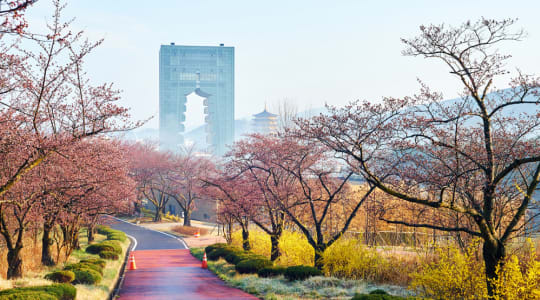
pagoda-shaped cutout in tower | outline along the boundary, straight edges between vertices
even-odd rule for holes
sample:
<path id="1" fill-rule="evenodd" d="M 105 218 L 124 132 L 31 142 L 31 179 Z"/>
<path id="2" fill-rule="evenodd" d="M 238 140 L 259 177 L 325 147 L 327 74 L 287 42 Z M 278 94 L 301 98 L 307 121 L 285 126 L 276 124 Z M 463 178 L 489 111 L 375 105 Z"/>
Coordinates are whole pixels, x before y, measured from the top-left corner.
<path id="1" fill-rule="evenodd" d="M 253 115 L 253 130 L 255 133 L 268 134 L 273 134 L 277 133 L 278 127 L 277 121 L 278 115 L 271 113 L 267 111 L 266 104 L 264 110 L 260 113 Z"/>

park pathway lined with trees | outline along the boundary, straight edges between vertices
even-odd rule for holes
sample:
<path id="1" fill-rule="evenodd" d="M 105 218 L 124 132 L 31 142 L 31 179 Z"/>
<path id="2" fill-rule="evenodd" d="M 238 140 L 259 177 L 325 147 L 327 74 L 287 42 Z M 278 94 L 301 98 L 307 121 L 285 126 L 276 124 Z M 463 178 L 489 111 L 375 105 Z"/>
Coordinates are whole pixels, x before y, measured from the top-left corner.
<path id="1" fill-rule="evenodd" d="M 112 228 L 123 231 L 137 240 L 134 252 L 137 270 L 127 270 L 119 295 L 121 300 L 137 299 L 258 299 L 238 289 L 227 286 L 211 272 L 201 268 L 201 262 L 191 255 L 184 243 L 176 238 L 122 221 L 113 221 Z"/>

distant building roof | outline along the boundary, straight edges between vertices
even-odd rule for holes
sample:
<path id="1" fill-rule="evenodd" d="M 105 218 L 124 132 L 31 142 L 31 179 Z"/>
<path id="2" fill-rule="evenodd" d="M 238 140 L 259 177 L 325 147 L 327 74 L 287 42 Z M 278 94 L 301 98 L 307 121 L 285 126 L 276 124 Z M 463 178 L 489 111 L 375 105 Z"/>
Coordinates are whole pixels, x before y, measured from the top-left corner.
<path id="1" fill-rule="evenodd" d="M 253 115 L 254 117 L 259 118 L 269 118 L 276 117 L 279 115 L 271 113 L 266 110 L 266 107 L 263 112 L 256 114 Z"/>

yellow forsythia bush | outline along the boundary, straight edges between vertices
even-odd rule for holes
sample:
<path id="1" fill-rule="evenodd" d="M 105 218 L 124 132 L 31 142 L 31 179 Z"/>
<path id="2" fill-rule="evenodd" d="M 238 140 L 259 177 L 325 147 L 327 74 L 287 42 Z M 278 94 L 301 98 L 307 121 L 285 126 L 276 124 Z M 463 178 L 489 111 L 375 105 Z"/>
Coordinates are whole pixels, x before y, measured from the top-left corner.
<path id="1" fill-rule="evenodd" d="M 440 299 L 488 299 L 484 263 L 481 259 L 477 259 L 474 254 L 478 246 L 477 242 L 464 253 L 455 248 L 437 249 L 438 259 L 434 262 L 426 262 L 419 271 L 413 274 L 413 280 L 409 288 L 417 291 L 424 296 Z M 530 246 L 526 254 L 519 259 L 516 255 L 509 256 L 502 267 L 497 270 L 498 279 L 493 282 L 495 295 L 492 299 L 502 300 L 535 299 L 540 299 L 540 263 L 537 258 L 534 246 Z"/>
<path id="2" fill-rule="evenodd" d="M 414 272 L 418 267 L 418 260 L 416 255 L 378 252 L 376 248 L 367 247 L 361 238 L 341 238 L 329 247 L 323 254 L 323 270 L 325 275 L 335 277 L 362 280 L 379 283 L 389 283 L 399 285 L 408 285 L 411 279 L 409 274 Z"/>
<path id="3" fill-rule="evenodd" d="M 341 238 L 329 247 L 323 254 L 324 273 L 329 276 L 341 277 L 353 279 L 361 279 L 371 281 L 378 281 L 377 279 L 381 277 L 381 272 L 386 272 L 388 261 L 379 254 L 376 250 L 366 247 L 360 238 Z"/>
<path id="4" fill-rule="evenodd" d="M 170 213 L 168 210 L 167 213 L 164 215 L 163 216 L 165 219 L 176 222 L 181 222 L 182 219 L 179 217 L 175 215 L 170 214 Z"/>
<path id="5" fill-rule="evenodd" d="M 306 265 L 313 265 L 314 253 L 313 249 L 302 234 L 300 233 L 289 231 L 284 231 L 280 239 L 279 244 L 281 256 L 275 264 L 283 266 Z M 270 236 L 265 232 L 258 230 L 251 230 L 249 234 L 249 238 L 252 249 L 250 251 L 270 258 L 271 246 Z M 232 244 L 242 249 L 242 236 L 241 231 L 235 231 L 232 235 Z"/>
<path id="6" fill-rule="evenodd" d="M 282 254 L 277 263 L 282 266 L 292 266 L 301 265 L 314 266 L 314 251 L 312 246 L 308 242 L 304 235 L 300 233 L 296 232 L 288 231 L 284 231 L 280 240 L 280 250 Z"/>
<path id="7" fill-rule="evenodd" d="M 497 269 L 498 278 L 494 281 L 495 293 L 494 299 L 515 300 L 521 299 L 526 300 L 540 299 L 540 263 L 537 259 L 535 248 L 531 240 L 528 240 L 529 247 L 528 252 L 521 262 L 521 263 L 516 255 L 511 255 L 502 268 Z"/>
<path id="8" fill-rule="evenodd" d="M 425 257 L 423 264 L 418 272 L 412 274 L 413 279 L 409 287 L 424 296 L 439 299 L 480 299 L 487 294 L 487 290 L 485 278 L 485 268 L 483 262 L 476 259 L 475 253 L 479 243 L 474 243 L 464 253 L 457 248 L 453 247 L 445 248 L 437 248 L 436 253 L 437 259 L 434 261 Z"/>

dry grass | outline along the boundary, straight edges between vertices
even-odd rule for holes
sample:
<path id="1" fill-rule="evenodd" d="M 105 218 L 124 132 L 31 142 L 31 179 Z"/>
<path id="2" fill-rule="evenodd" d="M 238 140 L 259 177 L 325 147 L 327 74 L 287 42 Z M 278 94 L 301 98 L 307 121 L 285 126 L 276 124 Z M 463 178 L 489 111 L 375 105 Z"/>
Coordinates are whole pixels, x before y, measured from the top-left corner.
<path id="1" fill-rule="evenodd" d="M 41 234 L 37 234 L 33 231 L 28 231 L 30 232 L 26 232 L 24 240 L 24 246 L 22 250 L 21 250 L 23 274 L 27 274 L 30 275 L 34 273 L 38 273 L 43 270 L 47 271 L 48 269 L 44 268 L 41 263 Z M 4 243 L 4 239 L 0 237 L 0 279 L 5 279 L 7 275 L 7 249 Z M 55 257 L 56 255 L 56 245 L 53 244 L 52 248 L 52 252 Z M 61 255 L 60 259 L 63 260 L 65 256 Z M 0 281 L 0 288 L 2 288 L 2 284 Z"/>
<path id="2" fill-rule="evenodd" d="M 181 235 L 190 237 L 194 236 L 195 233 L 199 232 L 201 236 L 205 235 L 209 232 L 206 228 L 202 228 L 190 226 L 185 226 L 179 225 L 171 228 L 172 231 Z"/>
<path id="3" fill-rule="evenodd" d="M 77 290 L 77 300 L 86 300 L 107 299 L 110 293 L 114 288 L 116 282 L 123 262 L 123 258 L 131 242 L 127 239 L 125 243 L 121 243 L 123 252 L 120 260 L 114 261 L 108 260 L 104 272 L 103 279 L 99 285 L 83 285 L 79 284 L 75 286 Z M 16 287 L 22 287 L 44 285 L 50 285 L 54 282 L 44 279 L 45 274 L 54 270 L 63 269 L 64 263 L 54 267 L 42 267 L 39 271 L 27 272 L 24 278 L 10 280 L 0 279 L 0 290 Z M 86 253 L 84 250 L 88 244 L 85 230 L 80 235 L 80 240 L 81 250 L 75 250 L 65 264 L 80 262 L 80 260 L 90 258 L 98 258 L 99 256 Z M 95 242 L 104 241 L 106 237 L 97 233 L 95 236 Z M 42 256 L 40 252 L 36 256 L 38 259 Z"/>

